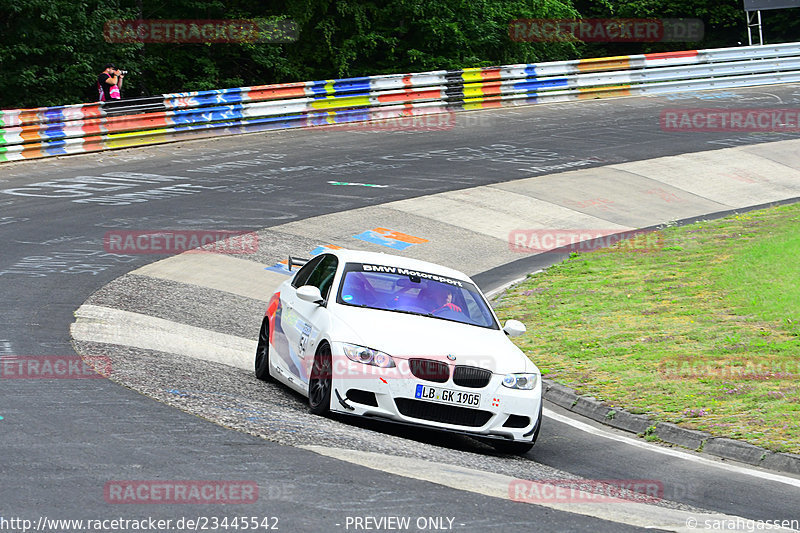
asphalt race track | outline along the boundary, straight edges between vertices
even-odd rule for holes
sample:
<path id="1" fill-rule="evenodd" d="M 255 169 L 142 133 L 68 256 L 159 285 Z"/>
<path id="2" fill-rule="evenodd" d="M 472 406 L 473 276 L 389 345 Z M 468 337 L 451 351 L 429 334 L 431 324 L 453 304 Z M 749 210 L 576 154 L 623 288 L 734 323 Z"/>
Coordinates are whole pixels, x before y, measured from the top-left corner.
<path id="1" fill-rule="evenodd" d="M 281 531 L 354 531 L 353 516 L 440 517 L 456 531 L 540 529 L 559 531 L 632 531 L 619 503 L 601 512 L 517 503 L 481 492 L 482 477 L 455 472 L 459 466 L 515 479 L 655 479 L 664 485 L 664 499 L 656 508 L 684 512 L 703 510 L 756 520 L 799 519 L 800 481 L 787 476 L 767 477 L 667 455 L 576 429 L 573 425 L 547 418 L 536 448 L 522 459 L 497 455 L 470 439 L 359 421 L 315 419 L 306 413 L 301 399 L 283 388 L 261 384 L 243 369 L 127 347 L 85 343 L 91 353 L 110 353 L 124 375 L 148 374 L 130 389 L 108 380 L 2 380 L 0 391 L 0 441 L 3 451 L 0 517 L 37 520 L 41 517 L 68 519 L 218 517 L 240 515 L 277 518 Z M 102 238 L 110 230 L 198 229 L 255 230 L 399 200 L 576 169 L 797 138 L 800 134 L 665 132 L 658 126 L 661 110 L 686 107 L 747 108 L 788 107 L 800 103 L 800 85 L 549 105 L 456 114 L 452 129 L 366 132 L 356 127 L 277 132 L 0 165 L 0 227 L 4 252 L 0 258 L 0 287 L 7 308 L 0 333 L 0 356 L 74 356 L 70 335 L 73 313 L 85 302 L 148 310 L 164 318 L 254 339 L 263 309 L 260 301 L 244 298 L 221 302 L 214 291 L 186 292 L 182 285 L 163 279 L 156 294 L 136 288 L 136 276 L 124 276 L 164 255 L 123 255 L 106 252 Z M 259 487 L 259 501 L 248 505 L 120 505 L 105 502 L 104 486 L 113 480 L 253 480 Z M 262 437 L 245 414 L 268 396 L 271 434 Z M 452 484 L 425 478 L 424 467 L 399 459 L 452 465 Z M 332 457 L 331 447 L 386 454 L 386 468 L 376 469 L 372 456 Z M 208 406 L 202 418 L 171 407 L 191 401 Z M 121 285 L 136 297 L 112 302 Z M 239 314 L 252 317 L 251 323 L 230 319 Z M 241 394 L 233 401 L 224 398 L 232 389 Z M 184 384 L 178 392 L 172 386 L 177 378 Z"/>

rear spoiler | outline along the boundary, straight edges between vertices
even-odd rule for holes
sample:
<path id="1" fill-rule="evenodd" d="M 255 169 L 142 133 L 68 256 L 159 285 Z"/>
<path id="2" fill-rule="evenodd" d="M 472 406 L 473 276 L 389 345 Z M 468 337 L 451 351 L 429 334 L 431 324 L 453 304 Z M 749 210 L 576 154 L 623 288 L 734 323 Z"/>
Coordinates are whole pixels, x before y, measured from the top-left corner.
<path id="1" fill-rule="evenodd" d="M 306 259 L 295 257 L 294 257 L 290 255 L 288 259 L 288 270 L 291 272 L 293 266 L 301 266 L 306 264 L 309 260 L 310 259 Z"/>

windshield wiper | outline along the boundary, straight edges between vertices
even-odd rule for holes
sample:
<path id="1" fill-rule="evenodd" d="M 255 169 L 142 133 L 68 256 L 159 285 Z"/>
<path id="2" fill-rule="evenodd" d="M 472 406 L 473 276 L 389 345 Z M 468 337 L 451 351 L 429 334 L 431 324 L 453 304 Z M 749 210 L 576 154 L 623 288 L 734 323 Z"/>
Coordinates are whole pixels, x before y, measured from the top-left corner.
<path id="1" fill-rule="evenodd" d="M 430 314 L 426 314 L 418 312 L 411 311 L 400 309 L 384 309 L 388 311 L 419 316 L 434 316 Z"/>

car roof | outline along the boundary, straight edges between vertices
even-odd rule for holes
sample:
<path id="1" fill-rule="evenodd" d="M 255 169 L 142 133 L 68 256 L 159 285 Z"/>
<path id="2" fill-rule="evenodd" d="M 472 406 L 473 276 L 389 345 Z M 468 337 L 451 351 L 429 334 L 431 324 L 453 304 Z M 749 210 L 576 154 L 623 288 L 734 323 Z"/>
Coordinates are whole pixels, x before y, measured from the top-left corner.
<path id="1" fill-rule="evenodd" d="M 380 252 L 374 252 L 346 249 L 331 249 L 327 253 L 332 253 L 338 257 L 344 262 L 372 263 L 378 265 L 383 265 L 416 270 L 428 273 L 440 275 L 444 277 L 454 278 L 473 283 L 471 279 L 465 274 L 457 270 L 421 260 Z"/>

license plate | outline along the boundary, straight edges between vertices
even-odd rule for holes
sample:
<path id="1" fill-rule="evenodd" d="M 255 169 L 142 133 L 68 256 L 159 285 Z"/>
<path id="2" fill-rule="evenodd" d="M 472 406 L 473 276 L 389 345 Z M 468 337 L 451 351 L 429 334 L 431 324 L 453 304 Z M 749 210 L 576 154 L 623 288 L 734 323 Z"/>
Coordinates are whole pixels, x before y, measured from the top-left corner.
<path id="1" fill-rule="evenodd" d="M 480 394 L 457 391 L 441 388 L 417 384 L 415 394 L 415 398 L 430 401 L 465 406 L 476 407 L 480 405 Z"/>

